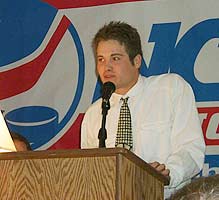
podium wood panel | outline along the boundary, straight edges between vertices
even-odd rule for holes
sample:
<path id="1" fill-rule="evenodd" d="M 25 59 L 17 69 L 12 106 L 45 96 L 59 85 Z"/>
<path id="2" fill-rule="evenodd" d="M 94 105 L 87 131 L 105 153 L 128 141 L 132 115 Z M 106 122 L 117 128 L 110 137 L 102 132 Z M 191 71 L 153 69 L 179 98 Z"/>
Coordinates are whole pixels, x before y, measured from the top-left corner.
<path id="1" fill-rule="evenodd" d="M 93 200 L 124 200 L 163 199 L 163 187 L 167 180 L 143 161 L 127 150 L 118 148 L 114 149 L 101 149 L 79 150 L 51 151 L 25 152 L 0 153 L 0 199 L 3 200 L 51 200 Z"/>

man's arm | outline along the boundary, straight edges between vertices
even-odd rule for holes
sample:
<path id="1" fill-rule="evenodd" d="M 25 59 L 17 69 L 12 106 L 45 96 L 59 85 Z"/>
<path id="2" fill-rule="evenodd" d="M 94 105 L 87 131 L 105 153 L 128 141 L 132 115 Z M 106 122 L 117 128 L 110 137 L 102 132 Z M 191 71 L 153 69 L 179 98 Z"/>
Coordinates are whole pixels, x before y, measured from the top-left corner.
<path id="1" fill-rule="evenodd" d="M 182 79 L 182 78 L 178 76 L 177 80 L 174 85 L 172 102 L 173 106 L 173 114 L 174 118 L 173 123 L 171 137 L 171 149 L 172 153 L 167 160 L 166 164 L 166 168 L 170 170 L 170 186 L 175 187 L 186 180 L 191 178 L 197 174 L 202 169 L 204 160 L 205 148 L 205 144 L 201 127 L 196 106 L 193 92 L 191 86 Z"/>

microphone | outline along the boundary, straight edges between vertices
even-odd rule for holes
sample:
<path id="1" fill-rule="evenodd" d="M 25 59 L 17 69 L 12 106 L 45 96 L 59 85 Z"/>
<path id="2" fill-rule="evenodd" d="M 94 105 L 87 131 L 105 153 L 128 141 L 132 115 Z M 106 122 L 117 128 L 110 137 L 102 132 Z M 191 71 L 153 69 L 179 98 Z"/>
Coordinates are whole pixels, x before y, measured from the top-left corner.
<path id="1" fill-rule="evenodd" d="M 107 82 L 103 84 L 102 91 L 102 97 L 103 101 L 107 102 L 107 100 L 108 102 L 112 94 L 115 90 L 116 88 L 114 83 L 110 82 Z"/>
<path id="2" fill-rule="evenodd" d="M 114 83 L 110 82 L 107 82 L 103 84 L 102 91 L 102 124 L 98 134 L 99 143 L 99 147 L 102 148 L 102 147 L 106 147 L 105 141 L 107 138 L 107 131 L 105 127 L 106 123 L 106 118 L 108 111 L 110 108 L 110 104 L 109 100 L 112 94 L 115 90 L 116 88 Z"/>

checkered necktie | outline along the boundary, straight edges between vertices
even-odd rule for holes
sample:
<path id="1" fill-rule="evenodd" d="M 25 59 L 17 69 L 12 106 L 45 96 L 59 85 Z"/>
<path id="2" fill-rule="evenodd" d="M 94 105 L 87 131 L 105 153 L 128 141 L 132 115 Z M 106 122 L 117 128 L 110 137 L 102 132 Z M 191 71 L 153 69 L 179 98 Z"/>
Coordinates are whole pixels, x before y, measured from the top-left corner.
<path id="1" fill-rule="evenodd" d="M 120 99 L 124 102 L 123 103 L 120 109 L 120 114 L 118 124 L 118 128 L 117 133 L 116 142 L 115 146 L 118 147 L 123 147 L 127 149 L 131 150 L 133 145 L 132 137 L 132 133 L 131 116 L 130 111 L 128 105 L 128 98 L 130 97 L 128 97 L 124 99 L 122 98 Z"/>

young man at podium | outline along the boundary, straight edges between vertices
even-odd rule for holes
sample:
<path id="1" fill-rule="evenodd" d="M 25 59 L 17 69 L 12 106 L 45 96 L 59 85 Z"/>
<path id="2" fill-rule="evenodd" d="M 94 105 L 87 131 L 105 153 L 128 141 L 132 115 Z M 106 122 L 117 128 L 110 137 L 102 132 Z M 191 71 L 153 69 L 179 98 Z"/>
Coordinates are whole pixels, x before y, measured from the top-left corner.
<path id="1" fill-rule="evenodd" d="M 139 72 L 143 56 L 140 37 L 136 29 L 128 24 L 121 22 L 111 22 L 105 25 L 96 33 L 92 44 L 96 62 L 96 67 L 98 75 L 104 85 L 108 82 L 115 84 L 115 92 L 111 95 L 114 89 L 106 89 L 107 94 L 110 107 L 108 114 L 105 120 L 105 125 L 107 136 L 105 143 L 105 147 L 122 147 L 127 148 L 148 163 L 165 176 L 170 179 L 170 184 L 165 189 L 165 197 L 168 197 L 173 192 L 189 181 L 192 177 L 199 173 L 202 168 L 204 160 L 205 145 L 192 89 L 188 83 L 183 78 L 176 74 L 165 74 L 148 77 L 141 76 Z M 98 136 L 102 121 L 103 113 L 102 109 L 105 98 L 98 100 L 88 108 L 82 123 L 81 142 L 81 148 L 96 148 L 100 147 L 100 142 Z"/>

